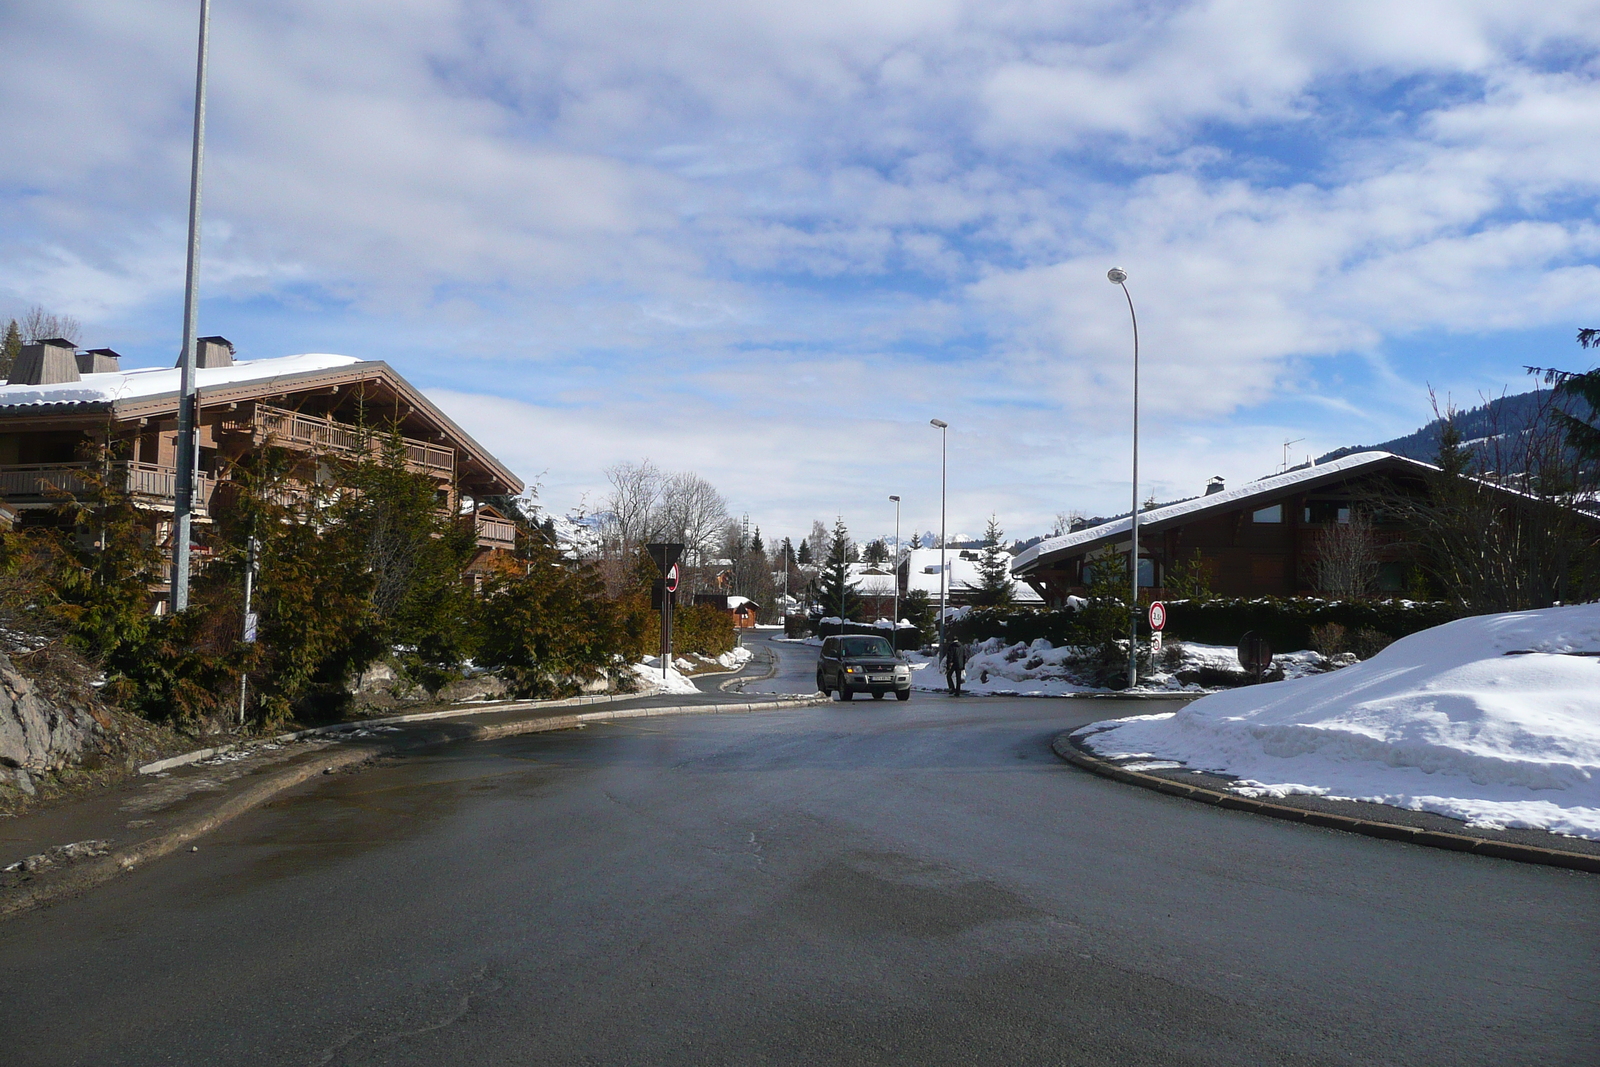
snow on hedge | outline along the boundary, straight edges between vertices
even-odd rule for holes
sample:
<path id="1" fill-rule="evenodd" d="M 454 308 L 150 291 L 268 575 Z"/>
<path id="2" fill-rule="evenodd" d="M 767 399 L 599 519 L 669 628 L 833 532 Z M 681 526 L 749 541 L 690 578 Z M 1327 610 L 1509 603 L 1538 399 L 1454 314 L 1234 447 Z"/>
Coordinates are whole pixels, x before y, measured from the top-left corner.
<path id="1" fill-rule="evenodd" d="M 1600 605 L 1592 604 L 1463 619 L 1406 636 L 1371 659 L 1335 672 L 1208 695 L 1177 712 L 1096 723 L 1077 733 L 1093 751 L 1110 758 L 1144 756 L 1238 777 L 1236 791 L 1258 797 L 1300 793 L 1371 801 L 1451 816 L 1478 827 L 1539 829 L 1600 840 Z"/>

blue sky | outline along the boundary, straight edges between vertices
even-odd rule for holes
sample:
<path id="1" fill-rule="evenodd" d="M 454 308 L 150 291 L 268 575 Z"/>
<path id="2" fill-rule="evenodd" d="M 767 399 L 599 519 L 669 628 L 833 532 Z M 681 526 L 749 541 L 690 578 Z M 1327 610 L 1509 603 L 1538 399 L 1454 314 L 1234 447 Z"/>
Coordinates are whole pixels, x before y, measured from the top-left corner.
<path id="1" fill-rule="evenodd" d="M 490 0 L 215 0 L 201 325 L 254 357 L 327 350 L 392 361 L 562 509 L 603 497 L 607 465 L 647 457 L 667 470 L 697 470 L 769 532 L 798 534 L 839 514 L 862 534 L 889 528 L 889 492 L 905 497 L 907 529 L 937 526 L 938 440 L 927 419 L 949 420 L 951 528 L 977 532 L 991 511 L 1012 534 L 1043 533 L 1059 511 L 1112 512 L 1127 501 L 1130 380 L 1128 311 L 1104 271 L 1124 266 L 1141 315 L 1144 496 L 1188 496 L 1217 473 L 1235 483 L 1276 470 L 1289 439 L 1297 456 L 1404 434 L 1430 416 L 1428 388 L 1462 406 L 1526 384 L 1522 364 L 1588 365 L 1572 334 L 1599 321 L 1600 3 L 1219 2 L 1138 4 L 935 0 L 640 3 Z M 115 347 L 140 365 L 171 361 L 179 334 L 195 3 L 62 1 L 0 10 L 9 61 L 0 66 L 0 315 L 38 303 L 82 319 L 85 343 Z"/>

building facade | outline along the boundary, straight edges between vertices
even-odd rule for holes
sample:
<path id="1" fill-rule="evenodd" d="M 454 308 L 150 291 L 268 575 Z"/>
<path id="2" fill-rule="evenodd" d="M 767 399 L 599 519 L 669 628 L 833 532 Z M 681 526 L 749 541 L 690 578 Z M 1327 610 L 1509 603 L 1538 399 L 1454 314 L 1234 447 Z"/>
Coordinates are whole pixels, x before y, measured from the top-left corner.
<path id="1" fill-rule="evenodd" d="M 200 340 L 197 358 L 199 452 L 194 502 L 199 559 L 205 559 L 204 532 L 213 495 L 265 447 L 275 445 L 297 458 L 288 483 L 308 488 L 327 478 L 326 460 L 372 453 L 375 439 L 398 433 L 407 468 L 437 481 L 441 511 L 473 504 L 481 564 L 514 545 L 515 526 L 500 513 L 477 505 L 484 497 L 521 492 L 522 481 L 387 364 L 336 355 L 314 354 L 236 361 L 233 346 L 220 336 Z M 156 544 L 170 545 L 177 476 L 177 421 L 181 371 L 175 368 L 120 369 L 120 357 L 108 348 L 82 352 L 66 341 L 49 340 L 25 346 L 8 383 L 0 387 L 0 500 L 20 527 L 54 524 L 61 494 L 83 492 L 94 479 L 106 478 L 146 513 Z"/>

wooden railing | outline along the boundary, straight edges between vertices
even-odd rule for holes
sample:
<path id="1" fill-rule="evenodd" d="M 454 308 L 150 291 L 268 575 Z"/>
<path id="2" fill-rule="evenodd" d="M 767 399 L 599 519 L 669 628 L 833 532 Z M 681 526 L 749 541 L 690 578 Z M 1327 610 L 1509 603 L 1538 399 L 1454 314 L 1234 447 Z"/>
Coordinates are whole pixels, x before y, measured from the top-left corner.
<path id="1" fill-rule="evenodd" d="M 102 470 L 93 463 L 66 463 L 58 464 L 0 465 L 0 498 L 17 502 L 52 501 L 63 492 L 79 498 L 90 493 Z M 115 461 L 103 468 L 106 483 L 110 488 L 126 492 L 140 502 L 171 507 L 175 497 L 177 472 L 175 468 L 133 461 Z M 199 474 L 195 488 L 197 510 L 208 507 L 217 482 L 208 475 Z"/>
<path id="2" fill-rule="evenodd" d="M 515 547 L 515 525 L 508 520 L 479 514 L 476 518 L 476 533 L 479 546 L 486 548 L 499 548 L 509 550 Z"/>
<path id="3" fill-rule="evenodd" d="M 256 404 L 251 408 L 242 408 L 224 420 L 224 430 L 250 432 L 257 444 L 270 437 L 278 444 L 287 447 L 354 455 L 381 447 L 382 433 L 363 433 L 359 428 L 330 418 L 305 414 L 263 404 Z M 411 438 L 402 438 L 408 469 L 446 478 L 455 474 L 455 454 L 453 448 Z"/>

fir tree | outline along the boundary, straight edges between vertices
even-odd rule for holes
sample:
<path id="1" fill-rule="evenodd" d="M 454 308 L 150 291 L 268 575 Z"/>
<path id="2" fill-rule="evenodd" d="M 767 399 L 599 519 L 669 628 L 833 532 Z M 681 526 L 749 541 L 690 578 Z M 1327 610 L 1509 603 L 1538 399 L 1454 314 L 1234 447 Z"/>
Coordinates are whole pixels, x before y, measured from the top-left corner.
<path id="1" fill-rule="evenodd" d="M 861 614 L 862 605 L 853 583 L 849 581 L 847 565 L 852 543 L 842 518 L 836 521 L 827 558 L 818 577 L 820 585 L 818 598 L 824 617 L 833 616 L 847 619 Z"/>
<path id="2" fill-rule="evenodd" d="M 750 551 L 755 554 L 764 556 L 765 552 L 764 544 L 761 537 L 759 525 L 754 528 L 753 536 L 750 545 Z"/>
<path id="3" fill-rule="evenodd" d="M 14 368 L 16 360 L 20 355 L 23 342 L 17 320 L 13 318 L 9 321 L 4 333 L 3 341 L 0 341 L 0 378 L 8 379 Z"/>
<path id="4" fill-rule="evenodd" d="M 1453 415 L 1447 418 L 1440 432 L 1440 439 L 1436 463 L 1447 478 L 1458 478 L 1465 474 L 1468 464 L 1468 455 L 1461 447 L 1461 437 L 1454 420 Z"/>
<path id="5" fill-rule="evenodd" d="M 920 534 L 914 532 L 908 544 L 909 549 L 921 549 L 923 546 Z"/>
<path id="6" fill-rule="evenodd" d="M 802 540 L 799 547 L 797 561 L 801 565 L 812 563 L 812 554 L 810 546 L 806 540 Z"/>
<path id="7" fill-rule="evenodd" d="M 880 538 L 869 543 L 865 550 L 864 557 L 865 561 L 871 564 L 880 564 L 886 562 L 889 556 L 889 548 L 884 539 Z"/>
<path id="8" fill-rule="evenodd" d="M 1010 553 L 1003 547 L 1004 533 L 1000 527 L 996 516 L 992 514 L 985 531 L 986 546 L 981 552 L 978 567 L 980 580 L 973 597 L 973 603 L 984 606 L 1000 606 L 1012 604 L 1014 598 L 1014 590 L 1010 573 Z"/>

